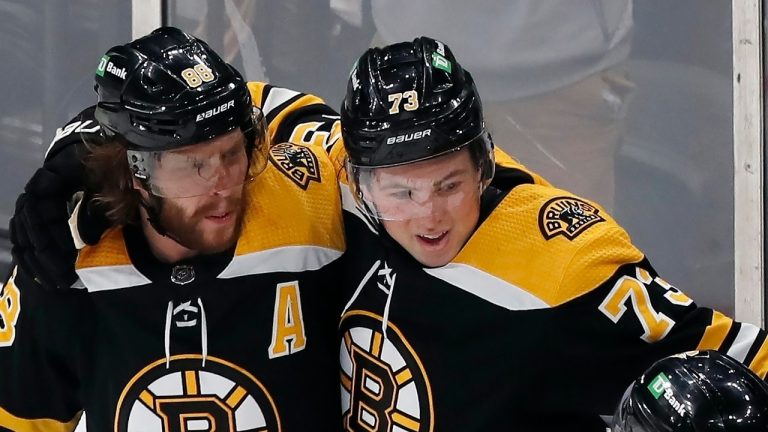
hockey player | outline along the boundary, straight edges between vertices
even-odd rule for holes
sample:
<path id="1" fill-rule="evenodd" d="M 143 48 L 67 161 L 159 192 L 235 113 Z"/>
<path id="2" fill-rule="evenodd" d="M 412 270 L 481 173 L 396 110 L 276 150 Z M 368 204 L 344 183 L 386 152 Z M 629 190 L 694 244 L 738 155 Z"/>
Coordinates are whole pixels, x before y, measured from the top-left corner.
<path id="1" fill-rule="evenodd" d="M 747 432 L 768 431 L 768 385 L 742 364 L 716 351 L 681 353 L 658 361 L 628 388 L 613 418 L 612 432 Z"/>
<path id="2" fill-rule="evenodd" d="M 765 332 L 751 325 L 735 322 L 718 312 L 696 306 L 690 298 L 661 278 L 622 228 L 599 205 L 547 184 L 522 166 L 494 169 L 493 140 L 485 129 L 480 99 L 470 74 L 463 70 L 446 45 L 427 37 L 365 52 L 353 68 L 341 112 L 344 150 L 335 145 L 330 152 L 337 165 L 345 164 L 349 185 L 343 185 L 347 253 L 354 258 L 344 273 L 345 306 L 340 325 L 344 422 L 348 430 L 532 430 L 606 431 L 601 416 L 610 416 L 627 385 L 657 359 L 686 350 L 718 349 L 745 363 L 763 378 L 768 370 L 768 345 Z"/>
<path id="3" fill-rule="evenodd" d="M 338 189 L 332 165 L 323 151 L 290 144 L 270 144 L 270 138 L 290 132 L 290 120 L 272 117 L 268 128 L 261 110 L 252 104 L 270 92 L 269 86 L 247 82 L 205 44 L 175 28 L 161 28 L 147 36 L 107 51 L 96 70 L 97 105 L 87 109 L 61 131 L 48 157 L 90 144 L 86 170 L 97 188 L 97 199 L 115 225 L 97 243 L 82 250 L 76 263 L 79 280 L 72 289 L 50 290 L 37 285 L 35 270 L 19 266 L 0 294 L 0 431 L 73 431 L 82 410 L 87 411 L 88 431 L 289 431 L 336 430 L 339 426 L 336 329 L 337 310 L 332 309 L 336 284 L 329 283 L 328 273 L 344 249 Z M 57 188 L 53 171 L 43 171 L 28 186 Z M 317 98 L 281 93 L 282 102 L 311 102 Z"/>
<path id="4" fill-rule="evenodd" d="M 346 430 L 427 431 L 454 430 L 606 430 L 600 414 L 609 416 L 627 384 L 656 359 L 684 350 L 714 348 L 730 353 L 764 377 L 768 369 L 765 333 L 751 325 L 737 323 L 719 313 L 696 306 L 687 296 L 660 278 L 626 234 L 600 206 L 550 186 L 546 181 L 495 151 L 484 126 L 479 97 L 471 79 L 444 44 L 426 37 L 364 53 L 351 74 L 342 113 L 344 142 L 339 141 L 336 117 L 319 104 L 289 115 L 276 114 L 271 118 L 304 122 L 285 136 L 290 141 L 326 146 L 341 179 L 349 262 L 337 276 L 345 297 L 337 351 L 341 356 L 342 403 Z M 16 254 L 33 252 L 35 244 L 20 245 Z M 15 221 L 24 226 L 27 217 Z"/>

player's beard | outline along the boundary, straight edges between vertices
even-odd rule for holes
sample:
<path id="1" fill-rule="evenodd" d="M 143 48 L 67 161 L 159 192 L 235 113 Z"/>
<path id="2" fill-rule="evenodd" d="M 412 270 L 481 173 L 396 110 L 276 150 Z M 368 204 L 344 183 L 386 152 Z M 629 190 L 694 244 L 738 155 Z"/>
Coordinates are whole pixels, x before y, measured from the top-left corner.
<path id="1" fill-rule="evenodd" d="M 230 196 L 205 203 L 191 212 L 172 200 L 164 201 L 160 218 L 162 224 L 169 236 L 181 245 L 189 249 L 197 251 L 202 254 L 212 254 L 227 250 L 236 243 L 241 231 L 244 208 L 244 187 L 240 194 L 234 194 Z M 235 218 L 233 223 L 221 228 L 206 226 L 204 218 L 222 207 Z M 222 199 L 226 204 L 222 206 Z"/>

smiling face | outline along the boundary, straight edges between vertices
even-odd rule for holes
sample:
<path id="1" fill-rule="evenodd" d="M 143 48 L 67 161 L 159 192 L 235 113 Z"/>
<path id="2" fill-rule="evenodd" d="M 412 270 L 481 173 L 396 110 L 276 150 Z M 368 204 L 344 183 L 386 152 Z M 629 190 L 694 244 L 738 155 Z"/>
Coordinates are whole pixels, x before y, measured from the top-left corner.
<path id="1" fill-rule="evenodd" d="M 449 263 L 459 252 L 474 230 L 480 215 L 480 172 L 466 149 L 432 159 L 404 165 L 377 169 L 373 172 L 365 193 L 376 210 L 387 233 L 423 265 L 430 267 L 438 267 Z"/>

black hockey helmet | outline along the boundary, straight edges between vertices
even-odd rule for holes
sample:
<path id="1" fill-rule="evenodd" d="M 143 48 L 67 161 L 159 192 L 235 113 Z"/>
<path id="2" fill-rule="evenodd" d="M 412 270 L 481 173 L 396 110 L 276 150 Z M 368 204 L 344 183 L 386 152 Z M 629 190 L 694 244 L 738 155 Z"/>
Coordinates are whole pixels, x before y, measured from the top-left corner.
<path id="1" fill-rule="evenodd" d="M 613 419 L 613 432 L 657 432 L 768 431 L 768 385 L 740 362 L 716 351 L 705 351 L 675 355 L 658 361 L 628 388 L 618 407 Z"/>
<path id="2" fill-rule="evenodd" d="M 253 106 L 246 82 L 238 71 L 226 62 L 203 41 L 172 27 L 161 27 L 150 34 L 126 44 L 113 47 L 102 57 L 95 73 L 95 89 L 99 95 L 95 115 L 102 128 L 103 134 L 108 137 L 120 137 L 127 147 L 130 167 L 133 173 L 149 191 L 158 196 L 174 197 L 198 195 L 210 182 L 205 178 L 191 184 L 201 187 L 165 187 L 154 180 L 153 172 L 162 153 L 207 141 L 240 127 L 246 139 L 245 154 L 250 161 L 247 178 L 251 178 L 265 169 L 269 144 L 264 117 L 259 109 Z M 200 177 L 206 177 L 195 165 L 179 172 L 200 173 Z M 166 157 L 166 166 L 173 163 L 170 157 Z"/>
<path id="3" fill-rule="evenodd" d="M 390 211 L 373 197 L 362 185 L 373 178 L 375 170 L 428 160 L 467 148 L 480 173 L 480 190 L 484 189 L 493 177 L 494 167 L 493 144 L 484 124 L 481 102 L 471 75 L 461 67 L 448 46 L 439 41 L 423 36 L 411 41 L 367 50 L 358 60 L 351 73 L 341 111 L 342 134 L 347 155 L 347 174 L 351 190 L 361 209 L 380 219 L 399 219 L 405 217 L 419 217 L 434 210 L 432 206 L 420 206 L 418 211 L 400 211 Z M 451 205 L 462 202 L 457 198 Z M 410 179 L 401 179 L 405 183 L 410 183 Z"/>
<path id="4" fill-rule="evenodd" d="M 130 148 L 155 151 L 173 149 L 205 141 L 239 127 L 245 132 L 264 132 L 256 130 L 250 94 L 242 75 L 227 63 L 204 42 L 174 27 L 162 27 L 145 36 L 127 44 L 113 47 L 102 57 L 95 74 L 95 88 L 98 94 L 98 102 L 95 115 L 107 135 L 120 135 L 126 140 Z"/>
<path id="5" fill-rule="evenodd" d="M 484 126 L 481 102 L 471 75 L 461 67 L 448 46 L 439 41 L 423 36 L 412 41 L 367 50 L 358 60 L 349 78 L 346 95 L 341 108 L 341 122 L 345 148 L 351 163 L 358 166 L 381 167 L 405 164 L 431 158 L 459 149 L 472 142 L 480 141 L 483 147 L 492 148 L 490 138 Z"/>

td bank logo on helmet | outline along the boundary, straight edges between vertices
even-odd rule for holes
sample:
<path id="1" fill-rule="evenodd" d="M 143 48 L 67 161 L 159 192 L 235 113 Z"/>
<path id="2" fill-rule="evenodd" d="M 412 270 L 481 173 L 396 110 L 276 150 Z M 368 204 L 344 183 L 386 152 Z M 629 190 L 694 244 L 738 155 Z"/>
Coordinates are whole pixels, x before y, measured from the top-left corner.
<path id="1" fill-rule="evenodd" d="M 105 72 L 107 72 L 120 78 L 124 80 L 127 72 L 125 68 L 121 68 L 116 66 L 109 60 L 109 56 L 106 55 L 101 58 L 98 66 L 96 72 L 97 75 L 103 77 Z"/>
<path id="2" fill-rule="evenodd" d="M 414 140 L 423 138 L 431 135 L 431 129 L 426 129 L 421 131 L 413 132 L 390 137 L 386 140 L 386 144 L 389 145 L 406 142 Z"/>
<path id="3" fill-rule="evenodd" d="M 234 100 L 230 100 L 230 101 L 223 104 L 217 107 L 208 110 L 202 113 L 198 114 L 195 121 L 198 122 L 219 114 L 233 107 L 234 107 Z"/>
<path id="4" fill-rule="evenodd" d="M 657 400 L 662 396 L 680 416 L 685 416 L 686 412 L 684 404 L 677 400 L 671 388 L 672 386 L 667 376 L 663 373 L 659 373 L 651 382 L 648 386 L 649 390 L 654 397 Z"/>

